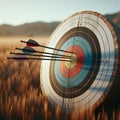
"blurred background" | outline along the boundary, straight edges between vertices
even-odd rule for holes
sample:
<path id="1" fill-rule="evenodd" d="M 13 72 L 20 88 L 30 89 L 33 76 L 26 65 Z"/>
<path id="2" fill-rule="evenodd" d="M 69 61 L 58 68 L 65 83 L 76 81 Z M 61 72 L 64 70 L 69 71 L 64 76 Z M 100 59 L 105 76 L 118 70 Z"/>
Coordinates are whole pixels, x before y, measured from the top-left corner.
<path id="1" fill-rule="evenodd" d="M 3 0 L 5 1 L 0 0 L 0 120 L 9 120 L 7 119 L 14 120 L 12 119 L 19 120 L 31 120 L 35 119 L 35 120 L 39 119 L 44 120 L 50 119 L 55 120 L 61 120 L 62 118 L 70 120 L 79 119 L 81 118 L 80 115 L 74 112 L 63 116 L 63 114 L 58 106 L 57 108 L 51 107 L 50 103 L 48 102 L 47 97 L 41 94 L 40 83 L 40 61 L 30 61 L 18 62 L 9 60 L 5 60 L 4 57 L 9 56 L 9 52 L 13 50 L 13 47 L 21 47 L 24 45 L 18 40 L 27 40 L 30 38 L 34 39 L 44 46 L 47 42 L 50 36 L 54 30 L 59 24 L 62 21 L 72 14 L 81 11 L 89 10 L 98 12 L 104 15 L 111 21 L 118 25 L 120 28 L 120 0 L 114 1 L 116 0 L 98 0 L 100 1 L 94 0 L 11 0 L 13 1 Z M 112 109 L 110 115 L 111 119 L 120 118 L 120 114 L 119 105 L 118 105 L 117 109 Z M 99 118 L 107 119 L 108 118 L 106 113 L 103 109 L 99 114 Z M 93 115 L 91 118 L 95 116 Z"/>

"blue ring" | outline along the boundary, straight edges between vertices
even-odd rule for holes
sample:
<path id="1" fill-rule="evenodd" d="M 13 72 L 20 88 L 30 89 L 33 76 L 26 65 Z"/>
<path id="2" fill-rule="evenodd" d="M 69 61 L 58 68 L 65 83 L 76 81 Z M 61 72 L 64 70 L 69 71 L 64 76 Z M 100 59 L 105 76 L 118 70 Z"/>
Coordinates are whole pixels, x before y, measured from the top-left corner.
<path id="1" fill-rule="evenodd" d="M 60 49 L 66 50 L 67 49 L 71 46 L 76 45 L 78 46 L 83 50 L 84 54 L 84 64 L 80 72 L 81 73 L 78 73 L 75 77 L 71 78 L 65 78 L 60 72 L 60 61 L 56 61 L 55 64 L 55 76 L 58 83 L 62 86 L 68 88 L 70 88 L 78 86 L 86 77 L 91 67 L 92 63 L 92 52 L 91 47 L 88 42 L 85 38 L 78 36 L 80 37 L 76 36 L 78 37 L 73 37 L 67 40 L 65 43 Z M 63 52 L 59 52 L 59 54 L 63 54 Z"/>

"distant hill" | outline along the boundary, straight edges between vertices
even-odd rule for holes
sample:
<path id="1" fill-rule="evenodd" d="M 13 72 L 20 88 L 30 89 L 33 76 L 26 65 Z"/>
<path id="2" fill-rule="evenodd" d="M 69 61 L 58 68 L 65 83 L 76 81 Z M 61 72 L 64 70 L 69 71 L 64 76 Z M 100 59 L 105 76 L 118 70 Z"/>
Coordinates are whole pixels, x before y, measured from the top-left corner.
<path id="1" fill-rule="evenodd" d="M 120 12 L 116 12 L 118 13 L 110 14 L 105 15 L 109 20 L 114 22 L 114 23 L 118 25 L 119 28 L 120 26 Z"/>
<path id="2" fill-rule="evenodd" d="M 49 23 L 43 22 L 35 22 L 33 23 L 27 23 L 22 25 L 16 26 L 8 25 L 6 24 L 0 25 L 0 36 L 16 36 L 20 35 L 35 36 L 50 36 L 51 34 L 54 30 L 59 24 L 61 22 L 53 22 Z M 115 23 L 120 27 L 120 12 L 116 12 L 118 13 L 110 14 L 105 15 L 109 20 L 114 22 Z"/>
<path id="3" fill-rule="evenodd" d="M 16 26 L 8 25 L 6 24 L 0 25 L 0 36 L 14 36 L 12 35 L 16 36 L 20 35 L 35 36 L 42 36 L 40 35 L 45 36 L 49 36 L 58 25 L 60 22 L 53 22 L 49 23 L 43 22 L 36 22 L 32 23 L 27 23 L 22 25 Z"/>

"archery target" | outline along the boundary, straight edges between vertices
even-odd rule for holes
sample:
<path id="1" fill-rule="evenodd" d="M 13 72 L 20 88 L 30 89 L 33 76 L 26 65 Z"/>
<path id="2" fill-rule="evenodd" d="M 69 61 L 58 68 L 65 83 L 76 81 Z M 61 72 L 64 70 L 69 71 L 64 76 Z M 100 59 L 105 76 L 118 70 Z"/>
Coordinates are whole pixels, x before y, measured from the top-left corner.
<path id="1" fill-rule="evenodd" d="M 118 52 L 117 52 L 119 48 L 118 41 L 116 34 L 112 26 L 106 18 L 100 14 L 95 12 L 89 11 L 83 11 L 85 12 L 80 12 L 73 15 L 68 18 L 61 23 L 54 32 L 50 38 L 48 42 L 47 46 L 67 51 L 74 52 L 70 53 L 60 51 L 52 50 L 46 48 L 44 51 L 53 53 L 58 54 L 70 56 L 70 61 L 42 61 L 41 64 L 40 77 L 42 92 L 48 96 L 49 100 L 53 103 L 57 105 L 61 105 L 65 109 L 70 110 L 78 108 L 78 109 L 85 110 L 100 105 L 106 98 L 115 80 L 117 71 L 119 71 L 114 67 L 118 65 Z"/>

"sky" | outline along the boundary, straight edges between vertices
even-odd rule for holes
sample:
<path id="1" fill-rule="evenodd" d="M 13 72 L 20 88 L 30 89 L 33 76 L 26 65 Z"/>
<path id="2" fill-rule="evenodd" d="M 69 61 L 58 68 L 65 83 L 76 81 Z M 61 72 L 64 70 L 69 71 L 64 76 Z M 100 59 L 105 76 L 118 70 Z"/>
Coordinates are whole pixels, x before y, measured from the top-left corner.
<path id="1" fill-rule="evenodd" d="M 98 12 L 102 14 L 114 13 L 120 11 L 120 0 L 0 0 L 0 24 L 5 24 L 18 25 L 26 23 L 41 21 L 49 22 L 56 21 L 62 21 L 71 15 L 77 12 L 82 11 L 89 10 Z"/>

